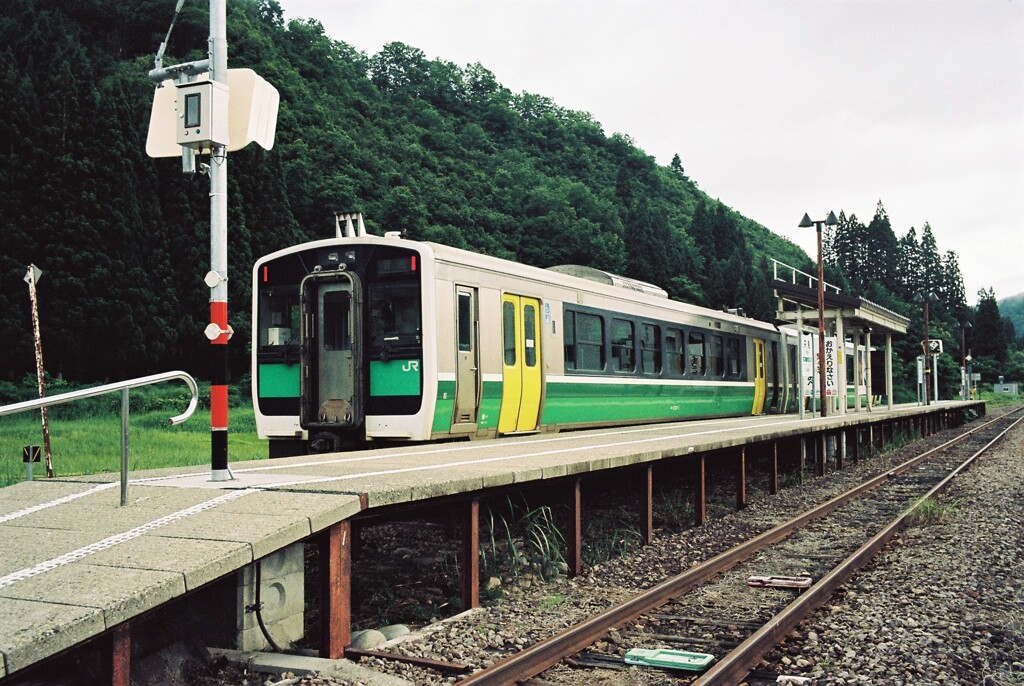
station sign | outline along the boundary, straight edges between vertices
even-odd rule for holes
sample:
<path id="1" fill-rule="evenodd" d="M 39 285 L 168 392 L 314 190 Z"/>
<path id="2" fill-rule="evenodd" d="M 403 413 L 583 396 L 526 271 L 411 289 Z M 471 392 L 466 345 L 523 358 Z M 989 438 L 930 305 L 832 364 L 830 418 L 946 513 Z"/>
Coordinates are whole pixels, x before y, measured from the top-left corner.
<path id="1" fill-rule="evenodd" d="M 940 339 L 928 339 L 930 340 L 924 341 L 928 355 L 934 355 L 941 354 L 943 351 L 943 341 Z"/>

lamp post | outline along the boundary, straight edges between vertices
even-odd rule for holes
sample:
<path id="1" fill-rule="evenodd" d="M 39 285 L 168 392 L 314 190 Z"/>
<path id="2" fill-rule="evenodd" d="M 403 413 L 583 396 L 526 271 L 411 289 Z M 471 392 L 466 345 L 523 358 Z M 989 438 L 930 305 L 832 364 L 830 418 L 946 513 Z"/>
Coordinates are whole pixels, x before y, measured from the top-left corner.
<path id="1" fill-rule="evenodd" d="M 924 318 L 925 336 L 922 345 L 924 364 L 925 407 L 931 404 L 931 392 L 930 388 L 931 384 L 929 360 L 930 355 L 929 348 L 930 333 L 929 310 L 930 300 L 935 297 L 933 293 L 929 292 L 920 292 L 914 297 L 915 302 L 924 303 Z"/>
<path id="2" fill-rule="evenodd" d="M 967 356 L 965 344 L 965 338 L 966 330 L 973 327 L 970 322 L 965 320 L 961 325 L 961 345 L 960 349 L 961 355 L 961 370 L 963 375 L 962 390 L 962 400 L 966 401 L 969 397 L 969 380 L 967 368 Z"/>
<path id="3" fill-rule="evenodd" d="M 815 225 L 817 236 L 817 269 L 818 273 L 817 284 L 819 342 L 819 372 L 821 417 L 827 416 L 826 395 L 825 348 L 824 311 L 824 288 L 822 250 L 822 225 L 835 226 L 839 223 L 834 213 L 831 210 L 825 220 L 811 220 L 806 212 L 798 226 L 805 229 Z"/>

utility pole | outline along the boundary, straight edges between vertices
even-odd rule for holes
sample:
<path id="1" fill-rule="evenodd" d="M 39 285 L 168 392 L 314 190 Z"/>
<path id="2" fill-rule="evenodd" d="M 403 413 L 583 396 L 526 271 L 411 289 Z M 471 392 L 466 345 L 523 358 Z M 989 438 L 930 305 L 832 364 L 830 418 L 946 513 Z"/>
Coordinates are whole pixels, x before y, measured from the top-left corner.
<path id="1" fill-rule="evenodd" d="M 150 157 L 181 157 L 183 173 L 196 172 L 196 155 L 209 155 L 208 162 L 198 164 L 199 171 L 210 176 L 210 269 L 203 279 L 210 291 L 210 322 L 203 332 L 212 344 L 211 413 L 211 481 L 233 480 L 228 464 L 228 426 L 229 340 L 233 332 L 228 324 L 227 160 L 229 151 L 237 151 L 254 141 L 269 151 L 273 145 L 279 101 L 277 90 L 249 69 L 229 70 L 227 65 L 226 0 L 209 0 L 210 29 L 207 59 L 164 67 L 162 61 L 174 24 L 185 0 L 178 0 L 167 36 L 159 48 L 149 76 L 157 85 L 146 148 Z M 242 96 L 235 105 L 230 104 L 230 83 L 234 80 Z"/>
<path id="2" fill-rule="evenodd" d="M 45 397 L 45 387 L 41 340 L 36 286 L 42 274 L 41 270 L 33 264 L 29 264 L 24 280 L 28 284 L 31 303 L 31 315 L 34 338 L 34 347 L 37 372 L 37 378 L 38 394 L 40 398 Z M 48 408 L 44 406 L 40 408 L 47 477 L 54 477 L 54 472 L 52 462 L 52 455 L 48 421 Z"/>
<path id="3" fill-rule="evenodd" d="M 231 331 L 228 325 L 227 252 L 227 145 L 214 143 L 210 157 L 211 269 L 206 278 L 206 283 L 210 288 L 210 323 L 205 333 L 212 343 L 213 360 L 211 388 L 211 481 L 225 481 L 233 478 L 228 467 L 228 386 L 230 374 L 228 341 Z M 210 81 L 228 86 L 226 23 L 226 0 L 210 0 L 210 34 L 209 43 Z M 222 114 L 226 127 L 227 115 L 226 109 Z"/>

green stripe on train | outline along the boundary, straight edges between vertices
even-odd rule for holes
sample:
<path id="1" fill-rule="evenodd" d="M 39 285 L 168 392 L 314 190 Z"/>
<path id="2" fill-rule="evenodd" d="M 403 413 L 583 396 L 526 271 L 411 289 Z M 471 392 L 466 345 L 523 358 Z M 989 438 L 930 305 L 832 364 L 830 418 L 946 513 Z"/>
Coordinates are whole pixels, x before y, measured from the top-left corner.
<path id="1" fill-rule="evenodd" d="M 571 425 L 580 423 L 667 420 L 713 415 L 741 415 L 752 411 L 754 391 L 753 386 L 689 386 L 650 384 L 600 384 L 581 382 L 547 384 L 541 424 Z M 449 431 L 454 410 L 455 381 L 440 381 L 439 386 L 432 431 L 441 434 Z M 496 426 L 500 410 L 502 382 L 485 382 L 478 421 L 478 429 L 490 429 Z"/>
<path id="2" fill-rule="evenodd" d="M 279 398 L 298 397 L 300 392 L 300 366 L 296 364 L 260 364 L 258 368 L 258 396 L 266 398 Z"/>
<path id="3" fill-rule="evenodd" d="M 664 420 L 723 414 L 739 415 L 752 412 L 754 390 L 752 386 L 632 384 L 570 382 L 547 384 L 542 423 L 560 425 L 598 421 L 602 422 Z"/>
<path id="4" fill-rule="evenodd" d="M 435 411 L 432 427 L 432 433 L 444 433 L 449 432 L 453 418 L 456 386 L 455 381 L 439 381 Z M 502 391 L 502 382 L 484 382 L 482 395 L 477 424 L 478 430 L 486 430 L 496 427 L 500 410 Z"/>
<path id="5" fill-rule="evenodd" d="M 374 396 L 418 396 L 420 392 L 421 361 L 417 359 L 399 359 L 385 361 L 371 360 L 369 364 L 369 395 Z"/>

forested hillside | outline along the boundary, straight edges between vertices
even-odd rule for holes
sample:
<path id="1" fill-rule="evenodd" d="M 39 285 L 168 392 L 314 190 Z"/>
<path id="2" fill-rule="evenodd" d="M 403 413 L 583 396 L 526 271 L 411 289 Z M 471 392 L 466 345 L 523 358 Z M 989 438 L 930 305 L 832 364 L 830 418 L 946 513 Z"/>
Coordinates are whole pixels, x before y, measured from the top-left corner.
<path id="1" fill-rule="evenodd" d="M 365 213 L 370 231 L 401 230 L 409 237 L 442 242 L 542 266 L 572 261 L 659 283 L 676 297 L 713 307 L 743 307 L 752 315 L 771 319 L 767 256 L 809 269 L 807 257 L 797 247 L 703 194 L 678 160 L 663 168 L 624 135 L 608 135 L 589 114 L 566 110 L 541 95 L 509 92 L 482 64 L 463 66 L 428 58 L 414 47 L 394 43 L 371 57 L 327 36 L 315 20 L 285 21 L 276 0 L 231 0 L 228 4 L 229 64 L 254 69 L 277 87 L 282 97 L 276 144 L 270 153 L 251 147 L 231 157 L 229 168 L 230 301 L 234 374 L 248 369 L 249 271 L 255 257 L 300 241 L 333 234 L 332 211 L 357 209 Z M 18 379 L 33 371 L 27 288 L 21 279 L 29 262 L 45 271 L 38 288 L 47 371 L 80 381 L 123 378 L 177 367 L 205 374 L 208 343 L 202 333 L 207 321 L 209 292 L 201 280 L 209 266 L 208 179 L 182 175 L 179 160 L 150 160 L 143 151 L 153 87 L 146 76 L 174 9 L 171 0 L 67 0 L 5 0 L 0 11 L 0 99 L 5 107 L 0 163 L 0 326 L 6 333 L 0 363 L 0 379 Z M 204 57 L 208 23 L 206 3 L 187 2 L 167 51 L 178 62 Z"/>
<path id="2" fill-rule="evenodd" d="M 840 213 L 838 225 L 825 236 L 823 250 L 825 261 L 833 267 L 835 278 L 849 291 L 868 298 L 910 318 L 908 335 L 894 339 L 894 372 L 906 401 L 913 401 L 916 370 L 914 359 L 923 352 L 919 343 L 926 337 L 943 340 L 946 355 L 939 355 L 940 398 L 956 397 L 960 391 L 960 364 L 968 353 L 973 357 L 972 371 L 982 374 L 983 381 L 991 383 L 1002 375 L 1014 380 L 1024 378 L 1024 339 L 1018 338 L 1011 318 L 1004 318 L 992 289 L 979 291 L 976 308 L 969 306 L 956 253 L 952 251 L 941 252 L 929 223 L 923 223 L 919 238 L 916 228 L 910 227 L 902 237 L 895 234 L 883 204 L 879 200 L 871 221 L 866 225 L 855 216 Z M 929 318 L 926 332 L 924 312 L 927 299 Z"/>

